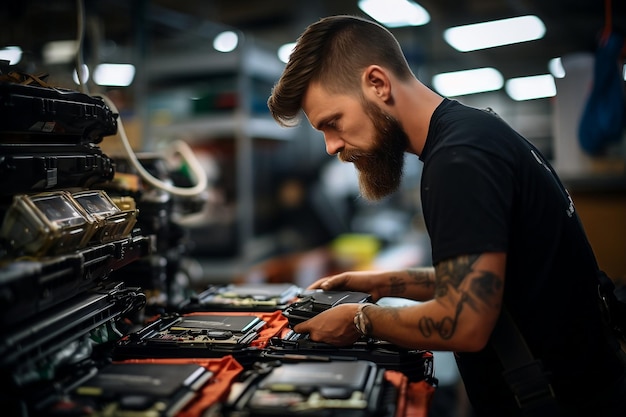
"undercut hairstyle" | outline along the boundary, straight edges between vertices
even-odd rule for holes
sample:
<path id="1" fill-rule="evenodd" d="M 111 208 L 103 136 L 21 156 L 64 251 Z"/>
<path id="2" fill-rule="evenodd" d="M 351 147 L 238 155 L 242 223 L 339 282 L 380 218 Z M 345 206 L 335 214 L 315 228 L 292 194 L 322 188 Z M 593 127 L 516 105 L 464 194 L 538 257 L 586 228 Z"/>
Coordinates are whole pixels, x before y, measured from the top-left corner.
<path id="1" fill-rule="evenodd" d="M 330 92 L 335 93 L 360 94 L 360 76 L 366 67 L 373 64 L 379 65 L 389 70 L 401 80 L 406 80 L 413 75 L 397 40 L 386 28 L 372 21 L 353 16 L 339 15 L 324 18 L 308 26 L 298 39 L 287 64 L 280 78 L 273 88 L 267 103 L 273 117 L 281 126 L 294 126 L 298 124 L 303 97 L 309 85 L 313 82 L 319 82 Z"/>

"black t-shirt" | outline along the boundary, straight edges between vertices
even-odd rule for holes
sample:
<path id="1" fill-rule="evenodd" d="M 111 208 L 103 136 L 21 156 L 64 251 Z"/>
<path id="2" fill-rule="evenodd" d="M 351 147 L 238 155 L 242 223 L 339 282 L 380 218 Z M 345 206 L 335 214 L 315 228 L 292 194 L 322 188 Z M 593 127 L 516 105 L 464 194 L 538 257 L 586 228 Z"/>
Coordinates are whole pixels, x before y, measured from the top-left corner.
<path id="1" fill-rule="evenodd" d="M 540 358 L 551 374 L 553 387 L 558 397 L 570 404 L 589 398 L 593 391 L 606 392 L 606 384 L 615 381 L 624 371 L 614 352 L 615 346 L 607 343 L 596 304 L 594 277 L 597 265 L 569 195 L 539 151 L 497 116 L 485 110 L 471 108 L 446 98 L 432 116 L 425 146 L 420 158 L 424 163 L 421 182 L 421 195 L 426 226 L 431 240 L 433 264 L 455 256 L 488 252 L 507 252 L 504 305 L 511 313 L 536 358 Z M 490 345 L 477 353 L 458 353 L 457 362 L 470 399 L 479 415 L 514 415 L 515 403 L 501 376 L 501 366 Z"/>

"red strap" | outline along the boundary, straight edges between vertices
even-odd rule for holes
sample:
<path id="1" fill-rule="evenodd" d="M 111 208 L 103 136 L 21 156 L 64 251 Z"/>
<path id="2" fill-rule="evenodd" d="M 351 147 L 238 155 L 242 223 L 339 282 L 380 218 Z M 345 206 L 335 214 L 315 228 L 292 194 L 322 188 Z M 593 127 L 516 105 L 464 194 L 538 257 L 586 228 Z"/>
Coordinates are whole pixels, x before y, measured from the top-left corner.
<path id="1" fill-rule="evenodd" d="M 399 371 L 389 370 L 385 370 L 385 379 L 396 387 L 398 394 L 395 417 L 428 417 L 429 411 L 435 391 L 435 387 L 430 383 L 425 380 L 416 382 L 408 382 L 408 378 Z"/>

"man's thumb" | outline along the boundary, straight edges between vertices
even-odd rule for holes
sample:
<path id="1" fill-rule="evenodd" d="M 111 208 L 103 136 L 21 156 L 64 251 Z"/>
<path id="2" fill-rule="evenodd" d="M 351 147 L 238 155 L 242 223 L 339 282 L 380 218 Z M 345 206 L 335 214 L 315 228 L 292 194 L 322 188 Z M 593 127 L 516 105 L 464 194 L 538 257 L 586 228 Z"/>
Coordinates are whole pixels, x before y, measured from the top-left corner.
<path id="1" fill-rule="evenodd" d="M 306 333 L 306 327 L 305 323 L 299 323 L 293 327 L 293 331 L 297 333 Z"/>

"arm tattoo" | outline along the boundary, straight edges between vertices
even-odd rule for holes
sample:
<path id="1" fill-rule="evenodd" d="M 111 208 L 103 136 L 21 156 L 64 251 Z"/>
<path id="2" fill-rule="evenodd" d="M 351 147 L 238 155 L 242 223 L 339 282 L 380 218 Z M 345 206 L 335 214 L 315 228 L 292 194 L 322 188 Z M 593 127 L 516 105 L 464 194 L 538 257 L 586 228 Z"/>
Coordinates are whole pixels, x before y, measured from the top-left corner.
<path id="1" fill-rule="evenodd" d="M 435 332 L 444 340 L 450 339 L 455 333 L 459 317 L 465 305 L 467 305 L 476 311 L 481 303 L 499 308 L 499 304 L 494 304 L 494 300 L 503 287 L 503 282 L 498 276 L 490 272 L 473 270 L 472 264 L 478 259 L 478 255 L 464 256 L 441 263 L 437 270 L 437 280 L 436 297 L 443 297 L 449 294 L 452 288 L 460 294 L 453 317 L 445 317 L 438 322 L 430 317 L 422 317 L 419 322 L 419 329 L 424 337 L 431 337 Z M 466 279 L 470 280 L 468 290 L 459 290 L 461 283 Z"/>
<path id="2" fill-rule="evenodd" d="M 390 296 L 397 296 L 406 292 L 408 285 L 424 286 L 426 289 L 434 287 L 435 283 L 428 271 L 422 271 L 418 269 L 409 269 L 405 271 L 410 280 L 407 282 L 403 276 L 393 275 L 390 278 Z"/>
<path id="3" fill-rule="evenodd" d="M 427 288 L 431 288 L 435 284 L 429 272 L 418 270 L 420 269 L 410 269 L 406 271 L 408 275 L 411 279 L 413 284 L 423 286 Z"/>
<path id="4" fill-rule="evenodd" d="M 445 296 L 448 292 L 450 287 L 459 289 L 458 288 L 461 282 L 472 270 L 473 263 L 478 259 L 479 255 L 466 255 L 454 259 L 443 261 L 440 263 L 436 269 L 437 280 L 436 297 Z"/>
<path id="5" fill-rule="evenodd" d="M 451 338 L 454 335 L 458 321 L 458 318 L 463 308 L 463 305 L 468 301 L 469 297 L 466 293 L 462 293 L 461 298 L 458 302 L 454 317 L 444 317 L 439 323 L 429 317 L 422 317 L 419 322 L 419 329 L 423 336 L 427 338 L 432 336 L 434 332 L 437 332 L 442 339 L 447 340 Z"/>
<path id="6" fill-rule="evenodd" d="M 497 277 L 496 275 L 486 271 L 481 271 L 481 275 L 473 279 L 470 284 L 470 292 L 481 301 L 486 304 L 490 304 L 498 292 L 502 290 L 503 284 L 502 280 Z"/>
<path id="7" fill-rule="evenodd" d="M 395 295 L 403 294 L 405 292 L 406 288 L 406 284 L 402 278 L 394 275 L 390 277 L 390 293 L 392 296 Z"/>

